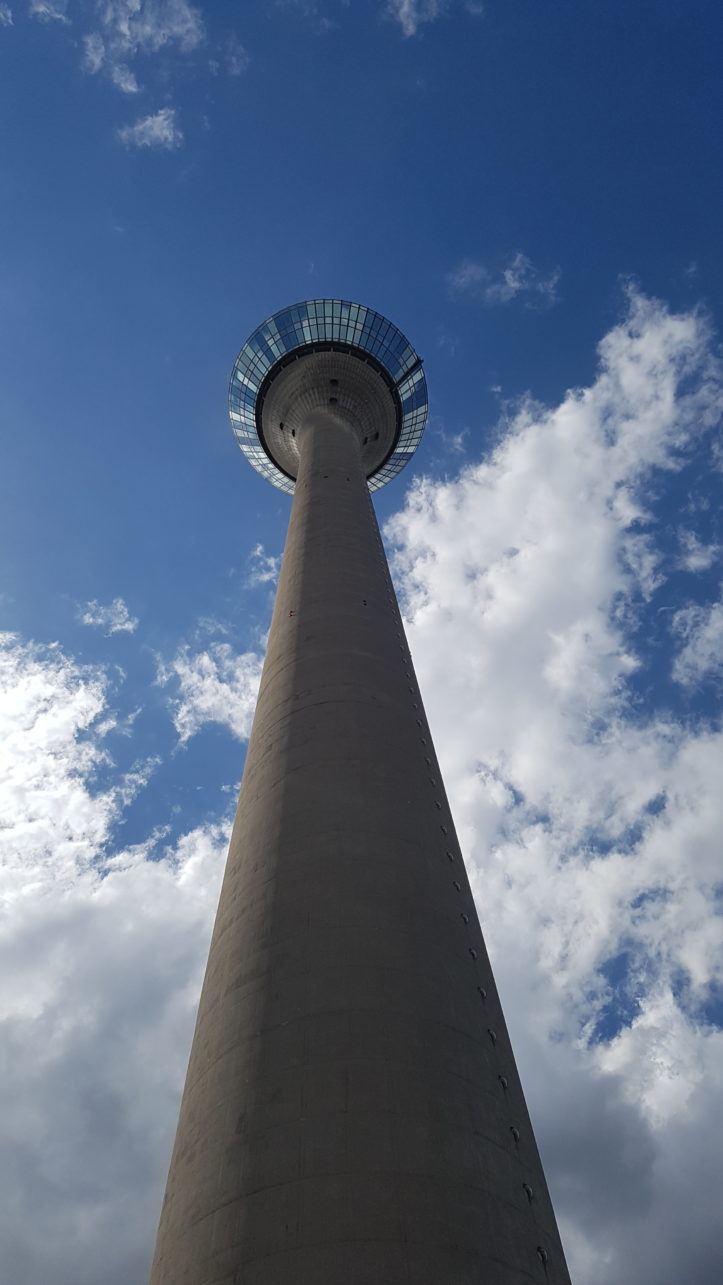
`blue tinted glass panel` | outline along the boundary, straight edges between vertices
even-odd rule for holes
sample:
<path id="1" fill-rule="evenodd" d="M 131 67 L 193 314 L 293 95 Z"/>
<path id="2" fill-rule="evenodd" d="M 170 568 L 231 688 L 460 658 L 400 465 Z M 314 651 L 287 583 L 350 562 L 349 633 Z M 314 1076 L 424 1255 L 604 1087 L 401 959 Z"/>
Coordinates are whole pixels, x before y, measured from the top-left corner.
<path id="1" fill-rule="evenodd" d="M 385 318 L 362 305 L 342 300 L 312 300 L 284 309 L 267 320 L 252 334 L 235 363 L 229 391 L 229 406 L 234 432 L 243 452 L 256 469 L 282 491 L 293 493 L 295 483 L 283 474 L 267 456 L 258 440 L 255 411 L 258 391 L 267 373 L 282 356 L 300 346 L 320 342 L 342 342 L 365 349 L 379 361 L 397 387 L 402 413 L 398 444 L 391 456 L 368 482 L 370 491 L 377 490 L 404 467 L 418 445 L 425 424 L 427 409 L 426 381 L 417 355 L 404 336 Z"/>

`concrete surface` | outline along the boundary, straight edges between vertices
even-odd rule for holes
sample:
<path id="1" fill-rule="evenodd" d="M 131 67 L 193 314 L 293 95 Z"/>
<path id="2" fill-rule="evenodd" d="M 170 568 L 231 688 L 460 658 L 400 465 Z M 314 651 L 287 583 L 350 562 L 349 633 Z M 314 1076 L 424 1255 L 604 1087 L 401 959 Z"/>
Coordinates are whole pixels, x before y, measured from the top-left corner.
<path id="1" fill-rule="evenodd" d="M 200 1006 L 151 1278 L 154 1285 L 570 1285 L 555 1222 L 360 462 L 360 444 L 353 431 L 321 414 L 299 432 L 300 468 L 261 687 Z"/>

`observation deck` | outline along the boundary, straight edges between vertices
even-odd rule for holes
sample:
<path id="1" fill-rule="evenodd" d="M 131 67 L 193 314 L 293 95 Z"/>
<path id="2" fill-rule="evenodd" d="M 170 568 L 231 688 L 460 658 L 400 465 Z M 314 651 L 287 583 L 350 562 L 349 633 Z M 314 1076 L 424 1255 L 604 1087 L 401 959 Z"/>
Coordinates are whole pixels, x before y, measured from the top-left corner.
<path id="1" fill-rule="evenodd" d="M 251 465 L 277 488 L 293 494 L 300 456 L 297 435 L 309 418 L 322 412 L 325 419 L 353 426 L 359 439 L 369 491 L 379 489 L 403 470 L 419 444 L 427 417 L 427 388 L 421 359 L 402 333 L 382 315 L 359 304 L 333 299 L 314 299 L 288 307 L 273 315 L 253 332 L 234 363 L 229 390 L 229 411 L 235 439 Z"/>

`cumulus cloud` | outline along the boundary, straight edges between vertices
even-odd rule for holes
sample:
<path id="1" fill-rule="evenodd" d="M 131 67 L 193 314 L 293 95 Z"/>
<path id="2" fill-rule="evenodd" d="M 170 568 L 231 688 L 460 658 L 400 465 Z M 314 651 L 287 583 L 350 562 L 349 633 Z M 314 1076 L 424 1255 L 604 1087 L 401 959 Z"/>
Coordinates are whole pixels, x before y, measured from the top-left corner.
<path id="1" fill-rule="evenodd" d="M 170 849 L 144 847 L 119 854 L 101 871 L 77 870 L 59 887 L 53 873 L 27 868 L 23 888 L 0 946 L 4 975 L 14 979 L 0 1010 L 4 1056 L 0 1095 L 4 1123 L 0 1129 L 0 1230 L 5 1280 L 30 1285 L 145 1285 L 205 955 L 227 841 L 224 827 L 189 832 Z"/>
<path id="2" fill-rule="evenodd" d="M 55 878 L 64 869 L 85 868 L 107 841 L 112 823 L 146 781 L 154 763 L 141 764 L 125 774 L 116 773 L 113 785 L 103 789 L 94 784 L 110 762 L 104 739 L 117 726 L 117 718 L 107 711 L 108 681 L 100 667 L 82 666 L 69 659 L 56 644 L 46 647 L 24 643 L 11 633 L 0 634 L 0 778 L 0 858 L 3 893 L 12 897 L 17 882 L 24 884 L 28 868 L 53 863 Z"/>
<path id="3" fill-rule="evenodd" d="M 117 131 L 118 137 L 125 146 L 139 148 L 160 148 L 166 150 L 174 150 L 183 143 L 183 133 L 177 123 L 175 109 L 168 107 L 160 110 L 154 114 L 140 118 L 133 124 L 121 128 Z"/>
<path id="4" fill-rule="evenodd" d="M 109 605 L 103 606 L 96 600 L 89 601 L 80 611 L 80 618 L 82 623 L 88 626 L 101 628 L 107 636 L 119 632 L 134 632 L 139 624 L 138 619 L 130 615 L 128 608 L 122 598 L 117 597 Z"/>
<path id="5" fill-rule="evenodd" d="M 452 297 L 467 296 L 480 299 L 489 305 L 508 303 L 519 296 L 523 296 L 527 306 L 551 306 L 557 299 L 557 290 L 560 274 L 559 267 L 547 273 L 537 269 L 527 255 L 519 250 L 506 266 L 494 273 L 484 265 L 472 260 L 465 260 L 447 274 L 447 283 Z"/>
<path id="6" fill-rule="evenodd" d="M 676 634 L 684 640 L 684 644 L 676 657 L 673 669 L 673 676 L 678 683 L 688 687 L 699 686 L 703 681 L 723 677 L 723 602 L 719 601 L 711 604 L 690 606 L 675 613 L 673 620 L 673 628 Z"/>
<path id="7" fill-rule="evenodd" d="M 693 573 L 697 573 L 707 570 L 720 558 L 721 551 L 719 543 L 704 543 L 694 531 L 682 529 L 679 533 L 680 558 L 679 563 L 682 568 Z"/>
<path id="8" fill-rule="evenodd" d="M 723 413 L 722 371 L 705 321 L 696 314 L 678 315 L 631 290 L 627 315 L 602 341 L 598 374 L 589 388 L 573 390 L 555 409 L 523 404 L 490 457 L 444 482 L 420 481 L 387 528 L 416 664 L 504 999 L 578 1285 L 675 1285 L 682 1279 L 704 1285 L 722 1271 L 709 1183 L 723 1139 L 713 1122 L 721 1119 L 721 1021 L 713 1017 L 723 981 L 723 937 L 719 910 L 723 737 L 719 720 L 672 719 L 664 685 L 658 698 L 644 641 L 665 575 L 666 481 L 681 471 Z M 723 618 L 713 605 L 677 621 L 690 649 L 684 673 L 709 671 Z M 648 692 L 649 712 L 641 713 L 638 683 Z M 668 665 L 683 665 L 669 639 Z"/>
<path id="9" fill-rule="evenodd" d="M 264 583 L 275 584 L 278 579 L 281 561 L 281 556 L 266 555 L 263 544 L 258 543 L 251 552 L 247 561 L 248 568 L 247 583 L 251 588 Z"/>
<path id="10" fill-rule="evenodd" d="M 112 830 L 132 794 L 148 777 L 142 768 L 111 788 L 98 789 L 97 774 L 109 764 L 103 734 L 111 726 L 106 679 L 101 670 L 79 666 L 57 647 L 39 647 L 5 634 L 0 641 L 0 1216 L 4 1280 L 32 1285 L 141 1285 L 146 1279 L 180 1086 L 227 837 L 225 823 L 191 831 L 167 847 L 159 834 L 130 849 L 113 849 Z"/>
<path id="11" fill-rule="evenodd" d="M 261 674 L 262 658 L 256 653 L 236 653 L 228 643 L 214 643 L 205 650 L 192 653 L 188 647 L 181 648 L 169 664 L 162 663 L 159 668 L 159 682 L 164 685 L 171 684 L 179 691 L 172 701 L 173 719 L 182 744 L 211 721 L 225 726 L 236 736 L 243 740 L 249 736 Z"/>
<path id="12" fill-rule="evenodd" d="M 12 11 L 7 4 L 0 4 L 0 26 L 9 26 L 13 25 L 13 18 Z"/>
<path id="13" fill-rule="evenodd" d="M 405 37 L 415 36 L 421 26 L 438 18 L 446 9 L 446 0 L 388 0 L 387 10 L 391 17 L 398 22 Z"/>
<path id="14" fill-rule="evenodd" d="M 56 875 L 65 867 L 87 864 L 106 837 L 118 803 L 112 792 L 93 793 L 88 785 L 106 757 L 101 738 L 88 735 L 106 704 L 106 681 L 102 670 L 75 666 L 57 647 L 43 648 L 22 644 L 13 634 L 0 634 L 0 689 L 4 695 L 0 707 L 0 779 L 3 783 L 0 799 L 0 850 L 4 893 L 12 897 L 15 887 L 24 883 L 26 862 L 32 860 L 36 868 L 53 859 Z"/>

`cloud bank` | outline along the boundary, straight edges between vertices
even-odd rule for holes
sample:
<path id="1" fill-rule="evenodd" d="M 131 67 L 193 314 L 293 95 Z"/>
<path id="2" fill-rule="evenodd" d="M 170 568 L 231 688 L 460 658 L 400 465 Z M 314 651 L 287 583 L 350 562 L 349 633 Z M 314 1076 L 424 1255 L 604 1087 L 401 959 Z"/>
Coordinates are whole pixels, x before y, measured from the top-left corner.
<path id="1" fill-rule="evenodd" d="M 719 786 L 723 747 L 719 707 L 676 715 L 670 709 L 670 679 L 688 683 L 720 670 L 721 610 L 718 600 L 672 617 L 657 612 L 657 596 L 678 562 L 666 556 L 667 490 L 694 455 L 713 451 L 723 408 L 721 366 L 703 317 L 675 314 L 631 291 L 627 317 L 602 340 L 598 375 L 590 388 L 574 390 L 553 410 L 523 405 L 492 455 L 448 482 L 419 481 L 387 529 L 408 622 L 409 637 L 518 1053 L 577 1285 L 709 1283 L 722 1269 L 711 1183 L 721 1145 L 723 943 L 720 868 L 723 803 Z M 651 621 L 663 622 L 654 655 L 649 651 Z"/>
<path id="2" fill-rule="evenodd" d="M 78 665 L 57 647 L 38 647 L 4 634 L 0 640 L 0 1145 L 0 1241 L 3 1247 L 3 1279 L 16 1285 L 128 1285 L 145 1283 L 179 1090 L 228 831 L 223 823 L 183 835 L 172 847 L 164 847 L 162 833 L 128 850 L 114 848 L 110 836 L 134 792 L 146 783 L 147 769 L 115 776 L 112 785 L 99 786 L 111 762 L 105 741 L 113 726 L 104 671 Z"/>

